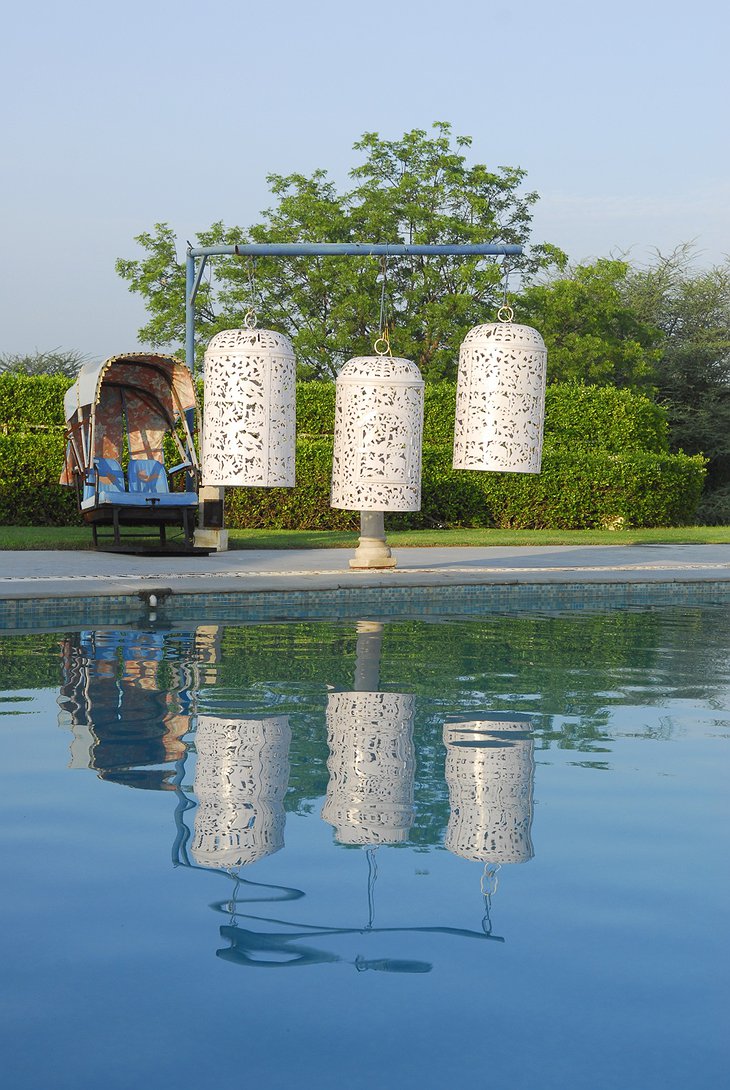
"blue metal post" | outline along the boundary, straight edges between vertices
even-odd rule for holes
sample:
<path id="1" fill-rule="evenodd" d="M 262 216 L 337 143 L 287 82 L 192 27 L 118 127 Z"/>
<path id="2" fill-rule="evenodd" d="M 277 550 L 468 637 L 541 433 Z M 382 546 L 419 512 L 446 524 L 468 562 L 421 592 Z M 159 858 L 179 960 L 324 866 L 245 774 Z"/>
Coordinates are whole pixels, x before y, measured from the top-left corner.
<path id="1" fill-rule="evenodd" d="M 186 286 L 185 309 L 185 346 L 186 362 L 194 374 L 195 372 L 195 258 L 192 247 L 188 246 L 186 257 Z"/>
<path id="2" fill-rule="evenodd" d="M 341 243 L 251 243 L 249 244 L 221 245 L 205 247 L 193 247 L 188 251 L 195 257 L 223 255 L 250 256 L 403 256 L 411 255 L 434 256 L 518 256 L 522 254 L 522 246 L 514 244 L 399 244 Z"/>

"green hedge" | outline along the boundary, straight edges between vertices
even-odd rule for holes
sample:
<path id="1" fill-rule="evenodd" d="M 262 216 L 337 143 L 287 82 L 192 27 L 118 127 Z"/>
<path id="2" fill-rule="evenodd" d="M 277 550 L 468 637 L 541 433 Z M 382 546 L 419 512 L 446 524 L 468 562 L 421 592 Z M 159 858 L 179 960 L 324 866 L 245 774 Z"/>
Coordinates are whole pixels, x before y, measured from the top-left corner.
<path id="1" fill-rule="evenodd" d="M 644 396 L 610 386 L 602 387 L 562 383 L 549 386 L 546 392 L 545 439 L 548 446 L 575 449 L 578 445 L 618 453 L 639 452 L 643 451 L 658 454 L 669 452 L 669 431 L 666 412 L 663 408 Z"/>
<path id="2" fill-rule="evenodd" d="M 572 384 L 555 384 L 546 389 L 545 440 L 547 446 L 575 448 L 581 446 L 618 453 L 646 451 L 665 454 L 669 449 L 668 425 L 665 410 L 645 397 L 623 389 Z M 297 389 L 297 430 L 300 437 L 333 435 L 335 390 L 333 383 L 303 383 Z M 452 445 L 454 431 L 456 388 L 454 383 L 426 384 L 424 411 L 424 443 Z"/>
<path id="3" fill-rule="evenodd" d="M 0 525 L 73 525 L 81 522 L 74 489 L 59 486 L 58 481 L 63 468 L 65 446 L 63 429 L 0 435 Z"/>
<path id="4" fill-rule="evenodd" d="M 546 451 L 541 475 L 468 472 L 451 469 L 451 452 L 440 445 L 426 445 L 423 456 L 422 509 L 416 513 L 386 515 L 390 529 L 441 527 L 566 528 L 668 526 L 692 523 L 705 476 L 705 462 L 701 456 L 636 453 L 617 455 L 604 452 L 583 452 L 578 458 L 568 451 Z M 303 482 L 294 489 L 229 489 L 226 494 L 226 523 L 230 528 L 333 529 L 358 528 L 357 514 L 334 510 L 329 506 L 332 453 L 331 440 L 299 440 L 297 447 L 297 480 Z"/>
<path id="5" fill-rule="evenodd" d="M 61 425 L 65 424 L 63 398 L 72 380 L 64 376 L 54 376 L 50 375 L 32 376 L 16 374 L 0 373 L 0 431 L 8 432 Z"/>
<path id="6" fill-rule="evenodd" d="M 666 422 L 663 410 L 644 398 L 611 388 L 556 385 L 547 390 L 546 442 L 541 475 L 504 474 L 454 471 L 451 464 L 455 387 L 445 383 L 426 387 L 425 435 L 421 513 L 387 516 L 390 527 L 494 526 L 507 528 L 657 526 L 681 525 L 693 521 L 706 473 L 702 456 L 668 455 L 666 451 Z M 74 491 L 57 485 L 63 462 L 62 396 L 69 380 L 49 375 L 36 378 L 0 375 L 0 524 L 70 525 L 79 521 Z M 334 384 L 306 383 L 298 388 L 297 489 L 228 489 L 226 495 L 226 523 L 232 528 L 357 528 L 358 514 L 333 510 L 329 505 L 334 409 Z"/>
<path id="7" fill-rule="evenodd" d="M 611 387 L 584 386 L 571 384 L 554 384 L 546 390 L 545 438 L 547 446 L 586 446 L 615 452 L 646 451 L 661 453 L 668 451 L 668 427 L 664 410 L 645 397 Z M 9 432 L 63 425 L 63 396 L 71 381 L 63 376 L 29 376 L 0 374 L 0 431 Z M 300 438 L 331 436 L 334 430 L 335 383 L 310 382 L 297 384 L 297 431 Z M 455 384 L 444 382 L 425 386 L 424 443 L 450 445 L 453 439 L 455 411 Z M 198 386 L 202 403 L 202 382 Z"/>

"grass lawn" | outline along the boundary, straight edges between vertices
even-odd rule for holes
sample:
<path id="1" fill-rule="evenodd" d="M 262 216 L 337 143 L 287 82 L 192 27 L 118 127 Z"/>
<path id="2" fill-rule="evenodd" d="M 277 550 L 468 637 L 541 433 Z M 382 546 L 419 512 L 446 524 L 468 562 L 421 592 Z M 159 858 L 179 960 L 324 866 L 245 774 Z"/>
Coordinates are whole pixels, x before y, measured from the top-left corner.
<path id="1" fill-rule="evenodd" d="M 649 543 L 688 544 L 730 543 L 730 526 L 703 527 L 690 526 L 679 528 L 620 530 L 526 530 L 474 529 L 395 531 L 386 533 L 388 542 L 393 547 L 424 546 L 474 546 L 479 547 L 500 546 L 573 545 L 623 545 Z M 266 549 L 355 548 L 358 538 L 357 531 L 344 531 L 230 530 L 228 546 L 232 549 Z M 18 527 L 0 526 L 0 550 L 54 550 L 91 548 L 91 531 L 86 527 Z"/>

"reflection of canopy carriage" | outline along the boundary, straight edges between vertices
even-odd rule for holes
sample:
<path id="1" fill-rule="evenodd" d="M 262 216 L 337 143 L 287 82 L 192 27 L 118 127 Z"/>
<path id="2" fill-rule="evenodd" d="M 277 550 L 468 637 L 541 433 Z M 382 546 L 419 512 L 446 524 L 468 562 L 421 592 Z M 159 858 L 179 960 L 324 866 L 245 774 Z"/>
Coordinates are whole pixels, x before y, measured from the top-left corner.
<path id="1" fill-rule="evenodd" d="M 85 521 L 91 524 L 95 546 L 98 526 L 113 526 L 114 547 L 121 545 L 120 526 L 157 526 L 164 545 L 166 526 L 182 526 L 186 551 L 192 550 L 195 514 L 198 506 L 198 460 L 194 445 L 196 399 L 192 375 L 187 365 L 170 356 L 134 352 L 83 366 L 64 401 L 68 441 L 66 463 L 61 483 L 77 485 L 79 505 Z M 169 446 L 177 449 L 177 463 L 166 470 L 164 455 L 165 440 Z"/>

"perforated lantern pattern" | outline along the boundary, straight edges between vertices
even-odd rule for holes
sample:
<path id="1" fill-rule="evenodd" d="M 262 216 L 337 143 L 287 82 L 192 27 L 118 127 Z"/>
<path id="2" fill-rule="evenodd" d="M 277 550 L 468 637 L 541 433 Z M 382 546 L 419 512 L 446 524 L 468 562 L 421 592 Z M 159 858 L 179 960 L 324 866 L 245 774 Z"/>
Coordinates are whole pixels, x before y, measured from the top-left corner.
<path id="1" fill-rule="evenodd" d="M 356 357 L 344 365 L 337 378 L 331 505 L 336 508 L 363 511 L 415 511 L 420 509 L 424 382 L 416 365 L 409 360 L 387 356 Z"/>
<path id="2" fill-rule="evenodd" d="M 444 728 L 446 755 L 445 774 L 451 809 L 444 846 L 456 854 L 475 861 L 498 863 L 521 863 L 532 858 L 531 828 L 533 807 L 534 760 L 532 738 L 526 737 L 530 727 L 529 717 L 503 718 L 488 716 L 473 720 L 447 721 Z"/>
<path id="3" fill-rule="evenodd" d="M 470 330 L 461 345 L 458 372 L 453 467 L 460 469 L 532 473 L 540 473 L 543 435 L 547 352 L 540 334 L 529 326 L 508 322 L 483 324 Z"/>
<path id="4" fill-rule="evenodd" d="M 327 710 L 328 743 L 330 754 L 327 764 L 330 776 L 322 818 L 334 826 L 337 839 L 342 843 L 374 846 L 406 841 L 414 816 L 413 804 L 414 792 L 415 759 L 412 739 L 415 699 L 412 695 L 375 692 L 343 692 L 329 694 Z"/>
<path id="5" fill-rule="evenodd" d="M 220 868 L 235 868 L 262 858 L 279 850 L 284 844 L 285 813 L 283 803 L 289 779 L 289 751 L 291 732 L 286 716 L 257 720 L 236 720 L 200 715 L 194 743 L 198 754 L 193 788 L 199 802 L 195 814 L 191 855 L 200 866 Z"/>
<path id="6" fill-rule="evenodd" d="M 235 329 L 218 333 L 210 342 L 204 358 L 205 385 L 201 469 L 202 483 L 206 485 L 230 486 L 293 487 L 295 482 L 295 388 L 296 371 L 293 347 L 286 337 L 276 332 L 260 329 Z"/>

